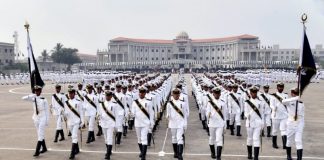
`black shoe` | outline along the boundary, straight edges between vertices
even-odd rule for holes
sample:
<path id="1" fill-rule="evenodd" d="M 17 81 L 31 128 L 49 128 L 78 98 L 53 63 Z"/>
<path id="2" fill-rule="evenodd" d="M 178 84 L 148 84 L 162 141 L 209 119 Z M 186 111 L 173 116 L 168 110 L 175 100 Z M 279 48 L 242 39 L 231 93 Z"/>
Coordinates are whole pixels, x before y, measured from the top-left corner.
<path id="1" fill-rule="evenodd" d="M 146 159 L 147 145 L 142 145 L 142 153 L 141 160 L 145 160 Z"/>
<path id="2" fill-rule="evenodd" d="M 127 129 L 128 127 L 127 126 L 123 126 L 123 136 L 126 137 L 127 133 Z"/>
<path id="3" fill-rule="evenodd" d="M 227 126 L 226 129 L 230 129 L 230 124 L 229 126 L 230 121 L 228 119 L 226 122 Z"/>
<path id="4" fill-rule="evenodd" d="M 205 121 L 203 119 L 202 123 L 203 129 L 206 129 Z"/>
<path id="5" fill-rule="evenodd" d="M 267 126 L 267 137 L 271 137 L 271 133 L 270 135 L 271 131 L 271 126 Z"/>
<path id="6" fill-rule="evenodd" d="M 88 135 L 86 143 L 89 144 L 91 141 L 91 131 L 88 131 Z"/>
<path id="7" fill-rule="evenodd" d="M 33 156 L 35 157 L 39 156 L 40 152 L 41 144 L 42 146 L 42 141 L 38 141 L 37 143 L 35 152 Z"/>
<path id="8" fill-rule="evenodd" d="M 59 130 L 59 131 L 61 138 L 58 140 L 61 141 L 65 140 L 64 133 L 63 129 L 61 130 Z"/>
<path id="9" fill-rule="evenodd" d="M 247 146 L 248 154 L 248 159 L 252 159 L 252 146 Z"/>
<path id="10" fill-rule="evenodd" d="M 80 151 L 78 143 L 76 143 L 75 154 L 78 154 Z"/>
<path id="11" fill-rule="evenodd" d="M 102 134 L 102 128 L 99 124 L 98 126 L 98 131 L 96 135 L 97 136 L 101 136 Z"/>
<path id="12" fill-rule="evenodd" d="M 55 137 L 54 141 L 52 142 L 57 143 L 58 142 L 59 130 L 56 130 Z"/>
<path id="13" fill-rule="evenodd" d="M 116 137 L 117 135 L 116 139 L 117 137 L 116 144 L 120 144 L 121 142 L 121 138 L 122 132 L 117 132 Z"/>
<path id="14" fill-rule="evenodd" d="M 140 152 L 139 156 L 141 159 L 142 155 L 142 144 L 138 143 L 140 144 L 138 144 Z"/>
<path id="15" fill-rule="evenodd" d="M 110 160 L 110 158 L 112 150 L 112 145 L 106 145 L 107 147 L 107 152 L 105 158 L 105 159 Z"/>
<path id="16" fill-rule="evenodd" d="M 72 146 L 70 155 L 69 159 L 74 159 L 75 157 L 75 153 L 76 143 L 72 143 Z"/>
<path id="17" fill-rule="evenodd" d="M 147 146 L 151 146 L 152 133 L 148 133 L 147 136 L 147 144 L 148 142 Z"/>
<path id="18" fill-rule="evenodd" d="M 286 149 L 287 136 L 285 135 L 283 136 L 282 137 L 283 149 Z"/>
<path id="19" fill-rule="evenodd" d="M 287 160 L 292 160 L 291 153 L 291 147 L 286 147 Z"/>
<path id="20" fill-rule="evenodd" d="M 178 143 L 173 143 L 172 146 L 173 144 L 174 157 L 174 158 L 178 158 L 178 154 L 177 147 L 178 149 L 177 144 Z"/>
<path id="21" fill-rule="evenodd" d="M 40 153 L 44 153 L 47 152 L 47 149 L 44 138 L 41 145 L 42 147 L 42 151 L 41 149 Z"/>
<path id="22" fill-rule="evenodd" d="M 259 151 L 260 147 L 254 147 L 254 160 L 258 160 L 259 156 Z"/>
<path id="23" fill-rule="evenodd" d="M 297 160 L 302 160 L 303 150 L 304 149 L 298 149 L 297 152 Z"/>
<path id="24" fill-rule="evenodd" d="M 69 131 L 68 134 L 69 137 L 72 136 L 71 131 Z"/>
<path id="25" fill-rule="evenodd" d="M 183 151 L 183 144 L 179 144 L 178 147 L 178 160 L 183 160 L 183 155 L 182 157 Z"/>
<path id="26" fill-rule="evenodd" d="M 215 159 L 216 158 L 215 151 L 215 146 L 213 145 L 209 145 L 210 147 L 211 154 L 211 158 Z"/>
<path id="27" fill-rule="evenodd" d="M 265 136 L 264 131 L 264 129 L 262 129 L 261 132 L 261 136 L 264 137 Z"/>
<path id="28" fill-rule="evenodd" d="M 230 131 L 231 131 L 230 135 L 234 135 L 234 125 L 230 125 Z"/>
<path id="29" fill-rule="evenodd" d="M 277 136 L 272 136 L 272 147 L 276 149 L 278 149 L 279 148 L 277 144 Z"/>
<path id="30" fill-rule="evenodd" d="M 236 136 L 242 136 L 240 132 L 241 132 L 241 126 L 239 125 L 237 125 L 237 132 Z"/>
<path id="31" fill-rule="evenodd" d="M 222 146 L 217 146 L 217 158 L 216 156 L 217 160 L 221 160 Z"/>
<path id="32" fill-rule="evenodd" d="M 91 142 L 94 142 L 95 140 L 95 136 L 94 131 L 91 131 L 91 135 L 90 139 L 91 137 Z"/>

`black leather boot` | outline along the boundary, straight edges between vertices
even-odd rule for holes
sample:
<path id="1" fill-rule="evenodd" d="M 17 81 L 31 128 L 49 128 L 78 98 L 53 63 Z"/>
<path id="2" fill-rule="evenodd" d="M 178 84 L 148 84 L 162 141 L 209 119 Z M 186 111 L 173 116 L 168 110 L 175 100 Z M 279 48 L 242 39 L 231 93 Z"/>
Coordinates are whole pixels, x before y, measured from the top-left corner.
<path id="1" fill-rule="evenodd" d="M 116 134 L 117 138 L 116 144 L 120 144 L 121 142 L 121 138 L 122 132 L 117 132 L 117 136 Z"/>
<path id="2" fill-rule="evenodd" d="M 127 133 L 127 129 L 128 127 L 127 126 L 123 126 L 123 136 L 126 137 Z"/>
<path id="3" fill-rule="evenodd" d="M 47 149 L 44 138 L 41 145 L 42 147 L 42 151 L 41 149 L 40 153 L 44 153 L 47 152 Z"/>
<path id="4" fill-rule="evenodd" d="M 146 159 L 147 145 L 142 145 L 142 153 L 141 160 L 145 160 Z"/>
<path id="5" fill-rule="evenodd" d="M 183 151 L 183 144 L 179 144 L 178 147 L 178 160 L 183 160 L 183 155 L 182 157 Z"/>
<path id="6" fill-rule="evenodd" d="M 63 129 L 59 130 L 59 131 L 61 138 L 58 140 L 61 141 L 65 140 L 64 133 Z"/>
<path id="7" fill-rule="evenodd" d="M 211 154 L 211 158 L 215 159 L 216 158 L 215 151 L 215 146 L 213 145 L 209 145 L 210 147 Z"/>
<path id="8" fill-rule="evenodd" d="M 97 136 L 101 136 L 102 134 L 102 128 L 99 124 L 98 126 L 98 131 L 96 135 Z"/>
<path id="9" fill-rule="evenodd" d="M 282 137 L 283 149 L 286 149 L 287 136 L 285 135 L 283 136 Z"/>
<path id="10" fill-rule="evenodd" d="M 304 149 L 298 149 L 297 152 L 297 160 L 302 160 L 303 150 Z"/>
<path id="11" fill-rule="evenodd" d="M 75 152 L 75 154 L 78 154 L 80 151 L 78 143 L 76 143 Z"/>
<path id="12" fill-rule="evenodd" d="M 91 142 L 94 142 L 95 140 L 95 136 L 94 131 L 91 131 Z"/>
<path id="13" fill-rule="evenodd" d="M 204 120 L 202 121 L 203 129 L 206 129 L 206 123 L 205 125 L 206 121 Z"/>
<path id="14" fill-rule="evenodd" d="M 231 133 L 229 134 L 234 135 L 234 125 L 230 125 L 230 129 Z"/>
<path id="15" fill-rule="evenodd" d="M 56 130 L 55 137 L 54 141 L 52 142 L 57 143 L 58 142 L 59 130 Z"/>
<path id="16" fill-rule="evenodd" d="M 172 146 L 173 144 L 174 157 L 174 158 L 178 158 L 178 154 L 177 147 L 178 149 L 177 144 L 178 143 L 173 143 Z"/>
<path id="17" fill-rule="evenodd" d="M 272 136 L 272 147 L 276 149 L 278 149 L 279 148 L 277 144 L 277 136 Z"/>
<path id="18" fill-rule="evenodd" d="M 248 154 L 248 159 L 252 159 L 252 146 L 247 146 Z"/>
<path id="19" fill-rule="evenodd" d="M 271 126 L 267 126 L 267 137 L 271 137 Z"/>
<path id="20" fill-rule="evenodd" d="M 291 153 L 291 147 L 286 147 L 287 160 L 292 160 Z"/>
<path id="21" fill-rule="evenodd" d="M 42 146 L 42 141 L 38 141 L 37 143 L 35 152 L 33 156 L 35 157 L 39 156 L 40 152 L 41 144 Z"/>
<path id="22" fill-rule="evenodd" d="M 72 146 L 70 155 L 69 159 L 74 159 L 75 157 L 75 153 L 76 143 L 72 143 Z"/>
<path id="23" fill-rule="evenodd" d="M 217 155 L 216 159 L 219 160 L 221 160 L 222 146 L 217 146 Z"/>
<path id="24" fill-rule="evenodd" d="M 140 152 L 139 156 L 141 159 L 142 155 L 142 144 L 138 143 L 140 144 L 138 144 Z"/>
<path id="25" fill-rule="evenodd" d="M 148 133 L 147 136 L 147 142 L 148 140 L 147 144 L 148 142 L 147 146 L 151 146 L 152 133 Z"/>
<path id="26" fill-rule="evenodd" d="M 111 153 L 112 149 L 112 145 L 106 145 L 107 149 L 105 159 L 110 160 Z"/>
<path id="27" fill-rule="evenodd" d="M 226 129 L 230 129 L 230 123 L 229 125 L 230 121 L 228 119 L 226 122 L 227 126 Z"/>
<path id="28" fill-rule="evenodd" d="M 264 129 L 262 129 L 261 132 L 261 136 L 264 137 L 265 136 L 264 131 Z"/>
<path id="29" fill-rule="evenodd" d="M 259 151 L 260 147 L 254 147 L 254 160 L 260 160 L 258 159 L 259 157 Z"/>
<path id="30" fill-rule="evenodd" d="M 68 134 L 69 137 L 72 136 L 71 131 L 69 131 Z"/>
<path id="31" fill-rule="evenodd" d="M 239 125 L 237 125 L 237 132 L 236 136 L 242 136 L 241 133 L 241 126 Z"/>
<path id="32" fill-rule="evenodd" d="M 88 135 L 86 143 L 90 143 L 91 141 L 91 131 L 88 131 Z"/>

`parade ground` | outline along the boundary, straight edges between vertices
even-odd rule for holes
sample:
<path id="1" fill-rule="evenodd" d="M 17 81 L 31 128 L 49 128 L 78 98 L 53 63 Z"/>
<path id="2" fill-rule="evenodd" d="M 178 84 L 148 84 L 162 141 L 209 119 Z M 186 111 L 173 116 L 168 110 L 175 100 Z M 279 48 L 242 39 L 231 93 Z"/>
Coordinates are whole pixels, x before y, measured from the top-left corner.
<path id="1" fill-rule="evenodd" d="M 51 115 L 49 125 L 46 129 L 46 133 L 45 140 L 49 151 L 36 158 L 33 157 L 37 141 L 35 128 L 33 123 L 32 116 L 33 111 L 31 102 L 22 101 L 21 97 L 30 93 L 30 85 L 1 85 L 0 91 L 0 160 L 27 160 L 31 159 L 56 160 L 68 159 L 71 148 L 71 138 L 67 136 L 66 128 L 64 127 L 65 136 L 66 140 L 57 143 L 53 143 L 55 131 L 55 124 L 54 117 Z M 302 96 L 302 100 L 305 105 L 305 127 L 303 137 L 304 153 L 302 158 L 311 160 L 324 159 L 324 93 L 324 80 L 319 83 L 311 83 Z M 198 109 L 191 93 L 190 74 L 185 75 L 188 88 L 190 109 L 190 116 L 188 122 L 188 127 L 185 136 L 184 160 L 207 160 L 211 159 L 207 133 L 202 128 L 201 122 L 198 117 Z M 152 160 L 170 160 L 174 159 L 170 131 L 167 127 L 167 120 L 163 119 L 154 135 L 154 143 L 148 148 L 147 155 L 147 159 Z M 247 159 L 246 139 L 245 120 L 242 124 L 242 137 L 231 136 L 228 129 L 225 134 L 225 142 L 222 157 L 223 160 L 242 160 Z M 112 159 L 123 160 L 138 159 L 139 152 L 135 130 L 128 131 L 127 137 L 122 137 L 122 144 L 113 147 Z M 100 159 L 104 159 L 105 150 L 104 137 L 96 137 L 96 141 L 90 144 L 86 144 L 87 131 L 82 131 L 82 142 L 78 141 L 82 152 L 75 157 L 79 160 Z M 271 138 L 265 137 L 262 138 L 262 150 L 259 157 L 263 160 L 286 159 L 286 154 L 282 147 L 281 137 L 279 135 L 278 140 L 279 149 L 273 149 Z M 44 95 L 51 104 L 51 96 L 54 92 L 54 84 L 47 82 L 42 94 Z M 286 84 L 285 88 L 285 92 L 289 92 L 290 88 L 297 85 L 293 84 Z M 296 158 L 296 150 L 294 145 L 292 149 L 292 156 Z M 173 73 L 173 83 L 177 82 L 177 75 Z M 62 89 L 66 91 L 68 84 L 64 84 Z M 274 84 L 271 87 L 271 94 L 274 90 Z"/>

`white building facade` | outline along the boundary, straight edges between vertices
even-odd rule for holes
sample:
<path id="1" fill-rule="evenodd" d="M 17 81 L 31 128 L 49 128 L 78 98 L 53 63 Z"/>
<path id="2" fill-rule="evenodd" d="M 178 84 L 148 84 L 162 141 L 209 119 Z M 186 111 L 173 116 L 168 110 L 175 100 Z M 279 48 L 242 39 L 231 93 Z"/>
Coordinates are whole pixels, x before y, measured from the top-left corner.
<path id="1" fill-rule="evenodd" d="M 3 65 L 7 65 L 15 63 L 14 45 L 15 44 L 10 43 L 6 43 L 0 42 L 0 66 Z"/>

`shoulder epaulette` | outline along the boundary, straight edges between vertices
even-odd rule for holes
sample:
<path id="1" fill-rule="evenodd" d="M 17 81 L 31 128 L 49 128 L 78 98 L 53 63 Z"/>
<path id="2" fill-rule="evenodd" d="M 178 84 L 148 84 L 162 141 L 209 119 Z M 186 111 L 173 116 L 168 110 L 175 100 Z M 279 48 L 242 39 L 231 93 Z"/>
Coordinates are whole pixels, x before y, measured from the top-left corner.
<path id="1" fill-rule="evenodd" d="M 225 101 L 221 99 L 222 102 L 226 102 Z"/>
<path id="2" fill-rule="evenodd" d="M 81 101 L 81 100 L 76 98 L 77 101 Z"/>
<path id="3" fill-rule="evenodd" d="M 116 103 L 116 104 L 118 103 L 114 101 L 111 103 Z"/>
<path id="4" fill-rule="evenodd" d="M 242 93 L 238 93 L 236 94 L 240 94 Z"/>
<path id="5" fill-rule="evenodd" d="M 145 98 L 147 99 L 145 100 L 152 101 L 152 99 Z"/>
<path id="6" fill-rule="evenodd" d="M 63 95 L 65 94 L 63 93 L 59 93 Z"/>
<path id="7" fill-rule="evenodd" d="M 40 97 L 40 99 L 46 99 L 44 97 Z"/>
<path id="8" fill-rule="evenodd" d="M 188 94 L 184 93 L 182 94 L 186 95 Z"/>
<path id="9" fill-rule="evenodd" d="M 302 101 L 298 101 L 300 103 L 304 103 Z"/>

